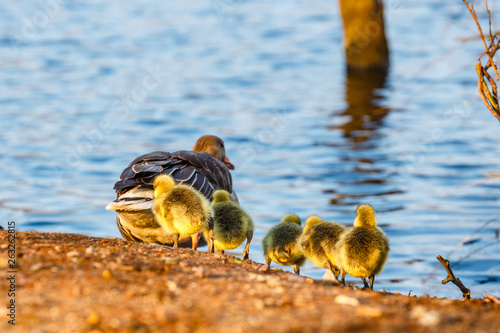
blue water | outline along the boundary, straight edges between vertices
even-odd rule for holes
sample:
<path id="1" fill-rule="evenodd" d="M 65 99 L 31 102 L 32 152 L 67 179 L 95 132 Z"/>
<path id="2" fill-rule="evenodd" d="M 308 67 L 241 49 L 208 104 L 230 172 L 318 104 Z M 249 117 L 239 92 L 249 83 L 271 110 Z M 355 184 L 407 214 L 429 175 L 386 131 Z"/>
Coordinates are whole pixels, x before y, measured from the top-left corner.
<path id="1" fill-rule="evenodd" d="M 456 286 L 440 284 L 446 274 L 435 258 L 438 254 L 450 259 L 456 273 L 476 298 L 488 293 L 500 295 L 500 243 L 494 232 L 500 227 L 499 219 L 484 225 L 499 214 L 500 177 L 472 186 L 467 185 L 485 180 L 484 174 L 500 172 L 499 122 L 487 111 L 476 92 L 475 60 L 483 50 L 479 40 L 462 41 L 477 34 L 475 25 L 461 2 L 446 4 L 440 1 L 386 1 L 386 27 L 391 53 L 391 68 L 386 78 L 366 80 L 346 77 L 342 45 L 342 27 L 337 3 L 325 0 L 276 2 L 260 1 L 82 1 L 58 0 L 0 3 L 0 171 L 2 175 L 0 198 L 0 225 L 15 219 L 19 230 L 58 231 L 119 238 L 114 213 L 103 209 L 115 196 L 112 186 L 125 166 L 138 155 L 156 150 L 190 149 L 199 136 L 213 133 L 225 139 L 229 159 L 237 166 L 232 178 L 241 203 L 255 219 L 257 231 L 251 246 L 250 258 L 264 263 L 260 243 L 267 230 L 286 213 L 293 212 L 305 218 L 313 214 L 351 225 L 358 203 L 370 203 L 376 208 L 378 221 L 391 240 L 391 253 L 383 272 L 376 278 L 375 289 L 461 298 Z M 308 263 L 301 272 L 319 279 L 325 272 Z M 485 19 L 483 6 L 476 5 L 481 18 Z M 459 246 L 469 235 L 473 242 Z"/>

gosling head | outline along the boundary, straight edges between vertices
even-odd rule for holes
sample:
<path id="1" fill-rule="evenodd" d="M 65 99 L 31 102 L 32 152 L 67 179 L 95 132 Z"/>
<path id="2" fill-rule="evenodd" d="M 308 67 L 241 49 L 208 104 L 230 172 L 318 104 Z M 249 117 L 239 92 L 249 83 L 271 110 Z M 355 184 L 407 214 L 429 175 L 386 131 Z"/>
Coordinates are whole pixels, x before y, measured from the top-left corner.
<path id="1" fill-rule="evenodd" d="M 163 174 L 158 176 L 157 176 L 154 181 L 153 188 L 154 186 L 154 198 L 158 198 L 165 190 L 175 186 L 175 182 L 173 178 L 172 177 L 168 175 Z"/>
<path id="2" fill-rule="evenodd" d="M 376 221 L 375 214 L 373 207 L 367 204 L 363 204 L 357 207 L 357 215 L 354 221 L 354 227 L 374 226 L 376 225 Z"/>
<path id="3" fill-rule="evenodd" d="M 324 221 L 319 217 L 317 216 L 311 216 L 306 220 L 305 225 L 304 231 L 315 225 L 320 223 Z"/>
<path id="4" fill-rule="evenodd" d="M 230 195 L 227 191 L 223 190 L 219 189 L 221 190 L 216 190 L 213 194 L 213 198 L 212 205 L 213 205 L 220 202 L 225 202 L 230 201 Z"/>
<path id="5" fill-rule="evenodd" d="M 207 153 L 218 159 L 224 163 L 228 169 L 234 169 L 234 166 L 226 155 L 224 144 L 223 140 L 216 136 L 210 135 L 204 135 L 198 139 L 196 143 L 192 149 L 192 151 L 196 151 L 203 152 Z"/>
<path id="6" fill-rule="evenodd" d="M 294 223 L 300 226 L 301 225 L 301 221 L 300 219 L 297 215 L 293 214 L 286 214 L 281 220 L 281 222 Z"/>

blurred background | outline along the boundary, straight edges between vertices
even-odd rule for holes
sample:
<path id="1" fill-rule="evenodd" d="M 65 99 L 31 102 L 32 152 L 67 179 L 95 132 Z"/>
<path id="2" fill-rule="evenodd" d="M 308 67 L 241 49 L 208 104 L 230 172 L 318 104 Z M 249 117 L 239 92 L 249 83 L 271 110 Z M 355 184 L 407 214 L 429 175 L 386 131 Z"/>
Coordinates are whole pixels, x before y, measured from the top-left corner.
<path id="1" fill-rule="evenodd" d="M 500 172 L 499 122 L 489 113 L 477 94 L 476 58 L 484 51 L 473 20 L 462 2 L 385 0 L 385 27 L 390 53 L 389 71 L 369 77 L 346 73 L 342 21 L 338 2 L 321 0 L 276 2 L 258 0 L 236 1 L 98 1 L 44 0 L 0 3 L 0 171 L 2 175 L 0 198 L 0 225 L 15 220 L 19 230 L 66 232 L 106 237 L 120 237 L 113 213 L 103 208 L 116 197 L 112 188 L 122 170 L 138 155 L 157 150 L 169 151 L 190 150 L 199 136 L 212 133 L 225 139 L 227 154 L 236 167 L 232 178 L 242 206 L 253 216 L 257 227 L 250 251 L 250 258 L 263 263 L 261 238 L 285 213 L 294 212 L 304 219 L 313 214 L 351 225 L 358 203 L 369 203 L 375 207 L 379 224 L 391 241 L 391 254 L 382 273 L 376 277 L 375 289 L 461 298 L 461 293 L 453 284 L 440 285 L 447 273 L 435 258 L 438 254 L 450 259 L 455 273 L 471 290 L 473 297 L 500 292 L 500 270 L 499 215 L 500 177 L 486 181 L 483 175 Z M 307 263 L 301 274 L 320 279 L 325 271 Z M 483 24 L 488 21 L 482 0 L 474 3 Z M 492 14 L 499 10 L 497 2 L 489 3 Z M 243 247 L 230 253 L 240 256 Z M 360 279 L 347 278 L 360 286 Z M 494 16 L 493 30 L 499 30 Z"/>

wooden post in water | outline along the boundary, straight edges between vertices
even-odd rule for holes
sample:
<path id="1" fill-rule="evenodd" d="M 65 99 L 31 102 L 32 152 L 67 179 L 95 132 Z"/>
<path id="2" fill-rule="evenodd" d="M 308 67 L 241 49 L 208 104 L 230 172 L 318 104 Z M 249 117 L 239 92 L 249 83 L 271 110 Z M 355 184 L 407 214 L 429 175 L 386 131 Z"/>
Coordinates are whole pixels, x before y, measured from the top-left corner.
<path id="1" fill-rule="evenodd" d="M 347 69 L 386 69 L 389 64 L 389 54 L 387 42 L 385 34 L 383 4 L 383 0 L 339 0 L 342 18 L 344 25 L 344 41 Z"/>

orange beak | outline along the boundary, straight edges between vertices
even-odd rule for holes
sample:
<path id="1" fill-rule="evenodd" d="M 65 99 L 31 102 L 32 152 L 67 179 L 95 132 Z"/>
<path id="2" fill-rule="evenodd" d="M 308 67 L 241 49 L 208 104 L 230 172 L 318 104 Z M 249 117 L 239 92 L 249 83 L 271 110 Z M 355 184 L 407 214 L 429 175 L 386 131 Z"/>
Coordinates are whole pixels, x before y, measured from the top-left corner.
<path id="1" fill-rule="evenodd" d="M 225 157 L 225 159 L 223 163 L 225 164 L 228 169 L 233 170 L 235 169 L 234 165 L 231 162 L 228 157 Z"/>

